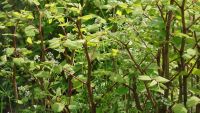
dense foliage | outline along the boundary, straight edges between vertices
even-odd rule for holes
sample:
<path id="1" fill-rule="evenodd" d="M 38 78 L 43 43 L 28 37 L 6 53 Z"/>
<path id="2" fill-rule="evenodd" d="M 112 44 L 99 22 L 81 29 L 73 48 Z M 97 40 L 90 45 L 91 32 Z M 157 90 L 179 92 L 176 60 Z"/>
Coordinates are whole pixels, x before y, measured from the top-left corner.
<path id="1" fill-rule="evenodd" d="M 0 109 L 0 113 L 53 113 L 57 112 L 68 113 L 163 113 L 200 113 L 200 33 L 200 0 L 1 0 L 0 5 Z"/>

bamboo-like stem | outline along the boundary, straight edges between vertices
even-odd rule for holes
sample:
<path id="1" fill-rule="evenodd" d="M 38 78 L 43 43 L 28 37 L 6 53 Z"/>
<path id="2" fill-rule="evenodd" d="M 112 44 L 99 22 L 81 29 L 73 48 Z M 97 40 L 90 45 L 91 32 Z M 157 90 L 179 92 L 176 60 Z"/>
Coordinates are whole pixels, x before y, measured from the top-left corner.
<path id="1" fill-rule="evenodd" d="M 96 107 L 93 96 L 93 92 L 91 84 L 92 72 L 92 67 L 91 58 L 89 54 L 87 42 L 86 40 L 83 45 L 85 56 L 87 60 L 87 66 L 88 64 L 87 69 L 87 78 L 86 85 L 88 93 L 89 104 L 90 112 L 92 113 L 96 113 Z M 79 38 L 84 39 L 81 29 L 81 22 L 79 19 L 76 23 L 78 30 L 78 34 Z"/>
<path id="2" fill-rule="evenodd" d="M 17 83 L 16 79 L 17 71 L 15 63 L 13 66 L 13 76 L 12 77 L 13 89 L 16 101 L 17 99 L 18 101 L 19 95 L 18 97 Z M 13 43 L 14 53 L 14 57 L 17 57 L 17 40 L 16 33 L 18 22 L 17 23 L 14 28 L 13 39 Z"/>
<path id="3" fill-rule="evenodd" d="M 166 29 L 166 33 L 165 40 L 163 46 L 162 57 L 162 61 L 163 65 L 162 63 L 163 76 L 168 79 L 169 79 L 170 75 L 169 70 L 169 47 L 170 37 L 171 25 L 173 18 L 173 13 L 170 9 L 170 12 L 169 10 L 167 14 L 166 27 L 165 25 Z M 164 93 L 164 97 L 167 98 L 168 98 L 169 95 L 169 84 L 166 83 L 166 85 L 168 88 L 166 89 L 165 89 Z M 167 110 L 167 106 L 165 105 L 164 104 L 162 108 L 161 108 L 163 112 L 166 112 Z M 174 4 L 174 0 L 171 0 L 170 3 L 170 5 L 173 5 Z"/>
<path id="4" fill-rule="evenodd" d="M 187 77 L 184 76 L 183 78 L 182 85 L 180 85 L 180 89 L 182 89 L 181 93 L 180 91 L 180 96 L 184 95 L 183 96 L 184 105 L 186 106 L 187 98 Z M 181 15 L 182 29 L 183 34 L 186 34 L 187 32 L 187 30 L 185 20 L 185 8 L 186 0 L 184 0 L 182 1 L 181 10 Z M 184 71 L 185 69 L 185 59 L 183 57 L 185 46 L 185 38 L 182 38 L 181 46 L 180 50 L 180 54 L 179 52 L 181 58 L 180 65 L 181 63 L 180 67 L 181 71 Z M 181 83 L 181 79 L 180 77 L 180 81 Z"/>
<path id="5" fill-rule="evenodd" d="M 135 60 L 128 47 L 127 46 L 126 44 L 125 47 L 126 51 L 127 50 L 129 56 L 133 62 L 135 66 L 136 69 L 140 71 L 139 72 L 143 75 L 146 74 L 145 70 L 143 70 L 140 66 L 139 64 L 138 66 L 138 64 Z M 156 102 L 151 93 L 151 92 L 148 87 L 146 82 L 144 82 L 146 90 L 147 90 L 148 97 L 151 101 L 154 107 L 156 107 Z"/>
<path id="6" fill-rule="evenodd" d="M 39 7 L 36 5 L 37 10 L 39 14 L 39 24 L 38 28 L 39 32 L 39 38 L 41 42 L 40 41 L 41 50 L 40 61 L 43 62 L 45 61 L 45 52 L 44 39 L 42 28 L 42 21 L 43 15 L 40 11 Z"/>

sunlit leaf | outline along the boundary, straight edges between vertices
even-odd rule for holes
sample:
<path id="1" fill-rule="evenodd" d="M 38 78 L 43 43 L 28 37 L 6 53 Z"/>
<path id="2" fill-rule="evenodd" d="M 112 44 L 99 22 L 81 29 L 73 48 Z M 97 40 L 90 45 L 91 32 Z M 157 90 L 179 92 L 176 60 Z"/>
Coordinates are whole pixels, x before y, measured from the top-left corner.
<path id="1" fill-rule="evenodd" d="M 21 104 L 23 104 L 23 101 L 21 100 L 17 100 L 16 103 Z"/>
<path id="2" fill-rule="evenodd" d="M 13 62 L 18 65 L 20 65 L 24 63 L 25 62 L 24 58 L 13 58 Z"/>
<path id="3" fill-rule="evenodd" d="M 200 77 L 200 69 L 194 68 L 192 72 L 192 74 L 197 75 L 199 75 Z"/>
<path id="4" fill-rule="evenodd" d="M 39 33 L 38 28 L 37 30 L 34 26 L 30 25 L 25 28 L 25 32 L 26 36 L 30 37 L 34 37 L 35 35 Z"/>
<path id="5" fill-rule="evenodd" d="M 200 98 L 196 97 L 197 96 L 193 96 L 189 98 L 186 104 L 187 104 L 187 107 L 191 107 L 196 106 L 199 102 L 200 104 Z"/>
<path id="6" fill-rule="evenodd" d="M 117 56 L 117 55 L 119 51 L 118 49 L 112 49 L 112 54 L 113 56 Z"/>
<path id="7" fill-rule="evenodd" d="M 73 41 L 69 39 L 67 39 L 63 44 L 64 47 L 67 47 L 71 49 L 81 49 L 82 47 L 83 42 L 84 44 L 84 40 L 79 40 Z"/>
<path id="8" fill-rule="evenodd" d="M 116 14 L 120 16 L 122 15 L 122 12 L 119 10 L 117 10 Z"/>
<path id="9" fill-rule="evenodd" d="M 14 48 L 6 48 L 6 55 L 9 56 L 13 54 L 14 52 Z"/>
<path id="10" fill-rule="evenodd" d="M 155 86 L 157 83 L 157 81 L 153 80 L 149 85 L 149 87 Z"/>
<path id="11" fill-rule="evenodd" d="M 27 43 L 32 45 L 33 44 L 31 36 L 30 38 L 29 36 L 26 40 Z"/>
<path id="12" fill-rule="evenodd" d="M 173 112 L 176 113 L 187 113 L 187 109 L 185 108 L 183 104 L 175 104 L 172 108 Z"/>
<path id="13" fill-rule="evenodd" d="M 152 80 L 152 78 L 148 76 L 144 75 L 140 76 L 139 75 L 138 79 L 144 81 L 148 81 Z"/>
<path id="14" fill-rule="evenodd" d="M 169 81 L 169 80 L 163 77 L 159 76 L 153 78 L 158 82 L 163 83 L 165 83 Z"/>
<path id="15" fill-rule="evenodd" d="M 92 14 L 88 14 L 90 15 L 86 15 L 79 18 L 80 19 L 86 21 L 96 17 L 96 15 Z"/>
<path id="16" fill-rule="evenodd" d="M 48 78 L 50 77 L 50 73 L 47 71 L 40 71 L 39 73 L 35 74 L 35 77 Z"/>
<path id="17" fill-rule="evenodd" d="M 55 102 L 52 106 L 53 111 L 55 112 L 59 112 L 63 111 L 63 110 L 65 106 L 64 104 L 56 102 L 56 104 Z"/>
<path id="18" fill-rule="evenodd" d="M 50 40 L 49 41 L 49 48 L 56 49 L 54 48 L 59 48 L 61 46 L 61 42 L 60 38 L 54 38 Z"/>

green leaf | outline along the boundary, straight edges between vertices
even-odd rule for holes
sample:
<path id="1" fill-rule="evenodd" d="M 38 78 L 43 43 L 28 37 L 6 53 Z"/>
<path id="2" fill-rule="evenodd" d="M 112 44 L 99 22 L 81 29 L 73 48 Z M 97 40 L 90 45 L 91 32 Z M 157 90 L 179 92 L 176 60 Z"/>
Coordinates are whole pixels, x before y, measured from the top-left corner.
<path id="1" fill-rule="evenodd" d="M 181 71 L 178 75 L 179 76 L 184 76 L 189 74 L 185 71 Z"/>
<path id="2" fill-rule="evenodd" d="M 81 49 L 82 47 L 83 42 L 84 44 L 84 40 L 80 40 L 72 41 L 68 39 L 63 43 L 64 48 L 65 47 L 67 47 L 71 49 Z"/>
<path id="3" fill-rule="evenodd" d="M 100 24 L 94 24 L 92 25 L 88 25 L 86 28 L 88 32 L 93 32 L 91 33 L 99 31 Z"/>
<path id="4" fill-rule="evenodd" d="M 56 102 L 56 104 L 55 102 L 52 106 L 53 111 L 55 112 L 59 112 L 63 111 L 63 110 L 65 106 L 64 104 Z"/>
<path id="5" fill-rule="evenodd" d="M 171 11 L 169 10 L 173 11 L 177 10 L 175 5 L 167 5 L 166 9 L 169 11 Z"/>
<path id="6" fill-rule="evenodd" d="M 56 49 L 54 48 L 59 48 L 61 45 L 61 39 L 59 38 L 54 38 L 48 41 L 49 43 L 49 48 Z"/>
<path id="7" fill-rule="evenodd" d="M 5 29 L 7 27 L 5 26 L 0 25 L 0 29 Z"/>
<path id="8" fill-rule="evenodd" d="M 190 88 L 190 90 L 192 93 L 193 94 L 200 95 L 200 89 L 196 88 Z"/>
<path id="9" fill-rule="evenodd" d="M 23 101 L 21 100 L 17 100 L 16 103 L 21 104 L 23 104 Z"/>
<path id="10" fill-rule="evenodd" d="M 124 78 L 120 75 L 114 75 L 114 74 L 110 76 L 109 79 L 114 82 L 124 83 L 125 82 Z"/>
<path id="11" fill-rule="evenodd" d="M 66 71 L 65 72 L 72 74 L 74 74 L 75 73 L 73 69 L 73 66 L 68 64 L 64 64 L 62 68 L 64 68 L 62 69 Z"/>
<path id="12" fill-rule="evenodd" d="M 187 49 L 187 54 L 192 56 L 195 55 L 196 55 L 196 50 L 191 48 Z"/>
<path id="13" fill-rule="evenodd" d="M 78 75 L 78 77 L 77 75 L 75 79 L 73 76 L 72 82 L 75 89 L 79 88 L 84 85 L 83 84 L 83 83 L 81 81 L 85 82 L 86 82 L 87 78 L 82 75 Z M 80 81 L 78 80 L 82 80 Z M 76 78 L 77 78 L 77 79 L 76 80 Z"/>
<path id="14" fill-rule="evenodd" d="M 68 9 L 75 14 L 78 14 L 76 15 L 80 14 L 80 9 L 75 7 L 72 7 Z"/>
<path id="15" fill-rule="evenodd" d="M 7 57 L 8 56 L 4 55 L 0 57 L 0 59 L 2 62 L 6 62 L 7 61 Z"/>
<path id="16" fill-rule="evenodd" d="M 151 77 L 144 75 L 143 76 L 139 76 L 138 79 L 144 81 L 148 81 L 152 80 Z"/>
<path id="17" fill-rule="evenodd" d="M 197 96 L 193 96 L 189 98 L 186 104 L 188 108 L 189 107 L 193 107 L 197 105 L 199 102 L 200 104 L 200 98 L 196 97 Z"/>
<path id="18" fill-rule="evenodd" d="M 149 87 L 155 86 L 157 83 L 157 81 L 153 80 L 149 85 Z"/>
<path id="19" fill-rule="evenodd" d="M 27 55 L 32 53 L 32 51 L 27 49 L 28 48 L 20 48 L 19 51 L 21 53 L 24 55 Z"/>
<path id="20" fill-rule="evenodd" d="M 181 45 L 181 39 L 178 37 L 173 37 L 171 41 L 177 46 Z"/>
<path id="21" fill-rule="evenodd" d="M 13 14 L 12 12 L 13 16 L 18 18 L 22 17 L 21 13 L 17 12 L 13 12 Z"/>
<path id="22" fill-rule="evenodd" d="M 176 113 L 187 113 L 187 109 L 185 108 L 183 104 L 175 104 L 172 108 L 173 112 Z"/>
<path id="23" fill-rule="evenodd" d="M 56 96 L 61 96 L 62 95 L 61 88 L 60 87 L 56 89 Z"/>
<path id="24" fill-rule="evenodd" d="M 31 36 L 30 38 L 29 36 L 26 40 L 27 43 L 32 45 L 33 44 Z"/>
<path id="25" fill-rule="evenodd" d="M 68 106 L 70 110 L 73 110 L 78 109 L 77 105 L 70 105 Z"/>
<path id="26" fill-rule="evenodd" d="M 41 88 L 35 87 L 33 92 L 35 100 L 36 99 L 41 99 L 45 97 L 45 91 L 40 89 Z"/>
<path id="27" fill-rule="evenodd" d="M 33 2 L 35 5 L 39 5 L 41 4 L 37 1 L 39 0 L 33 0 Z"/>
<path id="28" fill-rule="evenodd" d="M 39 73 L 35 74 L 35 77 L 48 78 L 50 77 L 50 73 L 47 71 L 40 71 Z"/>
<path id="29" fill-rule="evenodd" d="M 61 65 L 57 65 L 53 67 L 52 71 L 53 73 L 60 74 L 62 71 L 62 66 Z"/>
<path id="30" fill-rule="evenodd" d="M 163 89 L 167 89 L 167 85 L 166 87 L 163 83 L 159 83 L 159 86 Z"/>
<path id="31" fill-rule="evenodd" d="M 158 76 L 154 78 L 157 82 L 164 83 L 169 82 L 169 80 L 163 77 L 159 76 Z"/>
<path id="32" fill-rule="evenodd" d="M 96 17 L 96 15 L 92 14 L 88 14 L 90 15 L 86 15 L 78 18 L 84 21 L 86 21 L 92 19 Z"/>
<path id="33" fill-rule="evenodd" d="M 112 49 L 112 56 L 117 56 L 117 55 L 119 52 L 119 50 L 117 49 Z"/>
<path id="34" fill-rule="evenodd" d="M 30 37 L 34 37 L 35 35 L 39 33 L 38 28 L 37 30 L 34 26 L 30 25 L 25 28 L 25 32 L 26 36 Z"/>
<path id="35" fill-rule="evenodd" d="M 28 2 L 32 5 L 39 5 L 41 4 L 37 1 L 39 0 L 28 0 Z"/>
<path id="36" fill-rule="evenodd" d="M 154 86 L 156 87 L 151 87 L 151 91 L 152 90 L 156 92 L 160 92 L 158 93 L 164 94 L 164 90 L 158 86 Z"/>
<path id="37" fill-rule="evenodd" d="M 111 5 L 107 4 L 106 5 L 102 5 L 101 8 L 102 9 L 108 9 L 109 10 L 113 8 Z"/>
<path id="38" fill-rule="evenodd" d="M 118 10 L 117 10 L 116 14 L 120 16 L 122 15 L 122 11 Z"/>
<path id="39" fill-rule="evenodd" d="M 200 77 L 200 69 L 194 68 L 192 72 L 192 74 L 197 75 L 199 75 Z"/>
<path id="40" fill-rule="evenodd" d="M 175 36 L 182 38 L 193 38 L 188 35 L 180 32 L 179 32 L 175 32 L 174 35 Z"/>
<path id="41" fill-rule="evenodd" d="M 126 9 L 128 6 L 128 4 L 124 3 L 119 4 L 120 7 L 124 9 Z"/>
<path id="42" fill-rule="evenodd" d="M 14 50 L 14 48 L 6 48 L 6 55 L 9 56 L 13 54 Z"/>
<path id="43" fill-rule="evenodd" d="M 24 63 L 25 62 L 24 58 L 13 58 L 13 62 L 18 65 L 20 65 Z"/>
<path id="44" fill-rule="evenodd" d="M 59 26 L 69 26 L 71 24 L 67 23 L 63 23 L 61 24 L 57 25 Z"/>
<path id="45" fill-rule="evenodd" d="M 116 89 L 116 92 L 121 95 L 123 95 L 127 93 L 129 91 L 128 88 L 124 87 L 120 87 Z"/>

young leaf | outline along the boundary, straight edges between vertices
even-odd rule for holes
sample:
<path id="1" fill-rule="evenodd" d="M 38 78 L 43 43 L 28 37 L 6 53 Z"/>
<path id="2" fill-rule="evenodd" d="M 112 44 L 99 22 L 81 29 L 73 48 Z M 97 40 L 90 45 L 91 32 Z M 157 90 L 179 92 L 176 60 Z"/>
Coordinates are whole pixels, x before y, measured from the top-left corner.
<path id="1" fill-rule="evenodd" d="M 117 56 L 117 55 L 119 51 L 118 49 L 112 49 L 112 56 L 115 56 L 113 57 Z"/>
<path id="2" fill-rule="evenodd" d="M 118 10 L 117 10 L 116 14 L 120 16 L 122 15 L 122 11 Z"/>
<path id="3" fill-rule="evenodd" d="M 31 36 L 30 38 L 29 36 L 26 40 L 27 43 L 31 45 L 33 44 Z"/>

